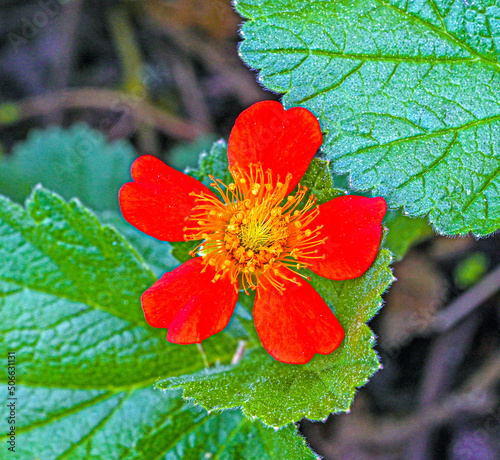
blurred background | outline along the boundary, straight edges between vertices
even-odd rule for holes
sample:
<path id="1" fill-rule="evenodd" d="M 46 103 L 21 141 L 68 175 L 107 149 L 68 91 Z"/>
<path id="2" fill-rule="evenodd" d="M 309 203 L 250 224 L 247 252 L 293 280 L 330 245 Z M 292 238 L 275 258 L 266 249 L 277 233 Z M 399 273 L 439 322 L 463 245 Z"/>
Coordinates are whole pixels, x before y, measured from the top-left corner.
<path id="1" fill-rule="evenodd" d="M 38 181 L 68 198 L 75 195 L 96 211 L 117 209 L 116 192 L 127 176 L 130 163 L 140 154 L 154 154 L 180 170 L 197 164 L 199 153 L 208 149 L 217 138 L 227 139 L 238 113 L 259 100 L 280 98 L 256 84 L 257 73 L 246 67 L 238 57 L 238 29 L 242 20 L 234 11 L 229 0 L 159 0 L 125 1 L 69 0 L 1 1 L 0 6 L 0 192 L 21 203 Z M 394 267 L 395 282 L 385 297 L 386 305 L 370 324 L 378 337 L 377 349 L 384 367 L 357 395 L 350 413 L 331 416 L 323 422 L 301 421 L 301 430 L 313 449 L 327 459 L 419 459 L 494 460 L 500 458 L 500 415 L 499 396 L 500 364 L 500 238 L 446 238 L 427 233 Z"/>

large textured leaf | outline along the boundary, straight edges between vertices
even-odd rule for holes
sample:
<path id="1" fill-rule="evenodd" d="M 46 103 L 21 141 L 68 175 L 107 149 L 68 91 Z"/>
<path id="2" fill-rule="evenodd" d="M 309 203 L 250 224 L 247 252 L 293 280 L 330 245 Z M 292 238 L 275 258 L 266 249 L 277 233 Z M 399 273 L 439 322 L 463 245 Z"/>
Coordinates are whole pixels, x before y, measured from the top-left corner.
<path id="1" fill-rule="evenodd" d="M 500 43 L 500 0 L 281 0 L 237 0 L 237 11 L 250 20 L 243 26 L 241 53 L 247 64 L 261 70 L 259 78 L 264 85 L 275 91 L 286 93 L 282 101 L 288 106 L 300 105 L 311 109 L 319 118 L 326 136 L 323 149 L 337 173 L 349 173 L 352 187 L 384 196 L 392 207 L 403 207 L 411 216 L 427 215 L 437 231 L 448 234 L 464 234 L 471 231 L 478 235 L 485 235 L 500 228 L 500 68 L 498 51 Z"/>
<path id="2" fill-rule="evenodd" d="M 92 460 L 121 458 L 131 460 L 156 459 L 173 460 L 218 458 L 228 460 L 240 458 L 253 460 L 284 458 L 295 460 L 317 459 L 316 455 L 310 450 L 293 425 L 288 426 L 278 432 L 245 418 L 239 411 L 210 415 L 183 402 L 178 392 L 162 392 L 149 387 L 114 390 L 87 390 L 32 388 L 20 385 L 17 393 L 18 401 L 22 401 L 16 441 L 16 458 L 38 458 L 46 460 L 66 458 Z"/>
<path id="3" fill-rule="evenodd" d="M 32 130 L 27 140 L 16 144 L 11 156 L 0 158 L 0 192 L 19 202 L 23 202 L 36 184 L 40 183 L 67 199 L 77 197 L 86 205 L 95 210 L 118 210 L 118 191 L 121 185 L 130 179 L 130 167 L 136 155 L 131 145 L 123 140 L 108 142 L 102 133 L 80 123 L 66 129 L 54 126 L 42 131 Z"/>
<path id="4" fill-rule="evenodd" d="M 158 278 L 166 272 L 170 271 L 179 265 L 179 261 L 172 255 L 172 245 L 164 241 L 160 241 L 148 236 L 125 221 L 121 215 L 113 211 L 106 211 L 99 214 L 99 220 L 103 223 L 111 225 L 121 233 L 133 247 L 137 249 L 144 260 Z"/>
<path id="5" fill-rule="evenodd" d="M 168 378 L 158 384 L 161 388 L 184 387 L 183 395 L 208 409 L 223 409 L 241 406 L 245 414 L 262 419 L 268 425 L 281 426 L 304 417 L 312 419 L 322 419 L 332 412 L 348 410 L 353 399 L 356 387 L 362 386 L 379 367 L 379 361 L 372 347 L 374 343 L 373 334 L 365 323 L 376 313 L 382 304 L 380 296 L 392 280 L 392 273 L 387 269 L 391 258 L 389 251 L 383 250 L 369 270 L 362 277 L 347 281 L 331 281 L 314 275 L 312 283 L 328 303 L 335 309 L 335 313 L 345 330 L 346 336 L 341 346 L 330 355 L 316 355 L 307 365 L 287 365 L 274 360 L 263 348 L 252 351 L 237 365 L 216 368 L 185 376 Z"/>
<path id="6" fill-rule="evenodd" d="M 18 411 L 16 449 L 19 458 L 74 458 L 79 459 L 123 458 L 132 459 L 155 458 L 161 459 L 206 458 L 210 454 L 229 459 L 242 452 L 256 451 L 255 458 L 276 458 L 280 449 L 292 458 L 308 458 L 313 455 L 292 425 L 277 433 L 243 418 L 239 412 L 210 416 L 185 404 L 176 393 L 163 393 L 151 387 L 157 378 L 179 375 L 203 369 L 204 359 L 196 346 L 176 346 L 165 342 L 165 331 L 151 328 L 144 321 L 139 303 L 140 296 L 156 279 L 137 253 L 113 228 L 104 226 L 77 201 L 66 202 L 39 186 L 27 202 L 26 209 L 0 196 L 0 353 L 15 352 Z M 225 332 L 203 343 L 209 365 L 230 362 L 238 342 Z M 7 374 L 2 374 L 0 382 L 6 383 Z"/>
<path id="7" fill-rule="evenodd" d="M 383 223 L 388 230 L 383 246 L 389 249 L 393 254 L 394 260 L 400 260 L 411 246 L 433 233 L 425 219 L 419 218 L 410 218 L 394 211 L 386 214 Z M 301 184 L 308 186 L 317 198 L 318 205 L 324 203 L 332 199 L 345 193 L 335 182 L 341 182 L 343 178 L 336 176 L 334 180 L 331 175 L 328 161 L 314 158 L 302 179 Z"/>

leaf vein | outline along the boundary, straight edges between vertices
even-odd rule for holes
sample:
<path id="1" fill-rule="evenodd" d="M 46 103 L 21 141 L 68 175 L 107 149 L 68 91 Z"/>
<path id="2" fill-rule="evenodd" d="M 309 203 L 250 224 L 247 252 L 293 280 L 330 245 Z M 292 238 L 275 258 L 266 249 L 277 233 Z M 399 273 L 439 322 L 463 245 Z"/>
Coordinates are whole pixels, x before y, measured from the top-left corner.
<path id="1" fill-rule="evenodd" d="M 365 63 L 363 60 L 361 63 L 356 66 L 350 71 L 344 75 L 342 79 L 329 87 L 322 89 L 311 94 L 302 99 L 295 102 L 294 105 L 298 105 L 310 100 L 320 95 L 328 92 L 342 85 L 348 78 L 354 74 L 359 70 L 360 70 Z"/>
<path id="2" fill-rule="evenodd" d="M 82 445 L 89 440 L 114 416 L 121 408 L 127 399 L 131 396 L 132 392 L 128 392 L 123 396 L 118 403 L 108 414 L 83 437 L 75 443 L 71 445 L 71 447 L 57 457 L 60 460 L 66 458 L 74 452 L 78 447 Z"/>
<path id="3" fill-rule="evenodd" d="M 465 131 L 469 129 L 495 122 L 500 120 L 500 114 L 470 122 L 458 127 L 452 127 L 443 129 L 430 133 L 428 132 L 404 138 L 397 139 L 385 143 L 381 143 L 361 148 L 354 152 L 349 152 L 337 158 L 342 158 L 357 153 L 371 151 L 380 148 L 386 147 L 423 140 L 427 140 L 443 136 L 452 133 Z"/>
<path id="4" fill-rule="evenodd" d="M 477 192 L 473 193 L 463 208 L 463 213 L 467 212 L 470 207 L 485 191 L 492 183 L 494 181 L 500 176 L 500 165 L 495 171 L 492 176 L 488 176 L 486 180 L 481 187 Z M 486 203 L 489 200 L 485 200 Z"/>

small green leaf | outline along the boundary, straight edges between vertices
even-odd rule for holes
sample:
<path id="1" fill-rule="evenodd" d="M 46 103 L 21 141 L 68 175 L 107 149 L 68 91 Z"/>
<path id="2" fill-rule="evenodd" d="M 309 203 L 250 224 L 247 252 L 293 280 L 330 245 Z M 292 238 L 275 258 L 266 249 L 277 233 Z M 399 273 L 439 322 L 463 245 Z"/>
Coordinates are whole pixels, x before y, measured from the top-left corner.
<path id="1" fill-rule="evenodd" d="M 211 458 L 232 459 L 241 454 L 256 459 L 272 459 L 284 454 L 290 459 L 315 458 L 292 424 L 277 433 L 243 417 L 238 411 L 209 416 L 184 403 L 177 392 L 162 392 L 151 387 L 159 376 L 175 376 L 203 369 L 204 361 L 196 346 L 172 345 L 165 340 L 165 330 L 149 328 L 142 316 L 139 297 L 156 279 L 135 250 L 113 228 L 103 225 L 77 201 L 65 202 L 58 196 L 38 186 L 24 208 L 0 196 L 0 353 L 15 352 L 18 411 L 16 438 L 16 453 L 19 458 L 41 458 L 48 460 L 59 458 L 91 459 L 114 458 L 200 459 Z M 224 332 L 202 343 L 209 364 L 229 363 L 239 344 Z M 1 374 L 0 382 L 7 384 L 7 374 Z M 7 437 L 4 433 L 0 438 L 4 443 Z"/>
<path id="2" fill-rule="evenodd" d="M 131 145 L 123 140 L 108 142 L 102 133 L 83 124 L 77 124 L 68 129 L 52 127 L 44 131 L 32 130 L 27 140 L 16 145 L 11 156 L 0 158 L 0 192 L 20 203 L 28 196 L 35 185 L 40 183 L 68 199 L 77 197 L 86 205 L 95 210 L 118 210 L 118 189 L 126 182 L 130 180 L 130 167 L 136 155 Z"/>
<path id="3" fill-rule="evenodd" d="M 189 253 L 193 250 L 202 242 L 200 241 L 183 241 L 179 242 L 171 242 L 172 250 L 172 254 L 179 262 L 183 263 L 192 258 L 193 256 Z"/>
<path id="4" fill-rule="evenodd" d="M 312 419 L 322 419 L 332 412 L 345 411 L 350 407 L 356 388 L 366 383 L 368 379 L 379 367 L 379 361 L 372 347 L 374 343 L 374 335 L 365 323 L 378 311 L 382 304 L 380 296 L 393 279 L 388 266 L 392 257 L 387 250 L 382 250 L 370 269 L 361 277 L 346 281 L 332 281 L 313 275 L 312 284 L 335 311 L 337 317 L 345 329 L 346 336 L 341 346 L 330 355 L 316 355 L 307 365 L 290 365 L 277 362 L 263 348 L 249 352 L 238 365 L 220 367 L 181 377 L 168 378 L 158 384 L 162 388 L 184 388 L 183 396 L 190 399 L 208 409 L 225 409 L 241 406 L 245 414 L 252 417 L 258 417 L 270 426 L 282 426 L 305 417 Z"/>
<path id="5" fill-rule="evenodd" d="M 199 166 L 197 170 L 188 168 L 187 173 L 207 185 L 208 187 L 212 181 L 209 177 L 211 175 L 221 180 L 226 184 L 230 184 L 233 180 L 229 170 L 229 166 L 227 154 L 227 143 L 222 139 L 221 139 L 213 144 L 209 152 L 202 152 L 199 157 Z"/>
<path id="6" fill-rule="evenodd" d="M 334 184 L 329 167 L 329 161 L 322 160 L 314 157 L 300 182 L 301 186 L 307 186 L 317 199 L 317 204 L 322 204 L 347 193 L 343 190 L 335 187 Z"/>
<path id="7" fill-rule="evenodd" d="M 222 138 L 212 144 L 211 148 L 208 152 L 204 151 L 199 154 L 199 160 L 198 169 L 190 168 L 186 168 L 186 173 L 208 186 L 212 183 L 210 175 L 217 179 L 221 179 L 226 185 L 233 181 L 232 177 L 229 171 L 229 165 L 227 155 L 227 144 Z M 193 257 L 189 253 L 201 243 L 201 241 L 189 241 L 187 242 L 175 242 L 171 243 L 172 247 L 172 254 L 179 262 L 184 262 Z M 215 194 L 220 196 L 217 190 L 213 189 Z"/>
<path id="8" fill-rule="evenodd" d="M 393 211 L 387 213 L 384 222 L 388 229 L 387 236 L 384 243 L 384 247 L 388 248 L 393 253 L 394 261 L 400 261 L 411 246 L 433 234 L 432 229 L 424 218 L 410 218 L 401 214 L 402 213 Z"/>
<path id="9" fill-rule="evenodd" d="M 402 207 L 411 216 L 428 216 L 435 229 L 440 233 L 486 235 L 500 228 L 500 68 L 498 48 L 498 21 L 500 4 L 498 0 L 340 0 L 306 1 L 238 0 L 235 4 L 241 15 L 250 20 L 243 25 L 240 52 L 246 63 L 260 71 L 259 79 L 268 89 L 285 94 L 283 101 L 286 106 L 302 106 L 311 110 L 320 120 L 326 138 L 322 148 L 332 163 L 334 173 L 350 173 L 350 185 L 357 190 L 370 190 L 373 194 L 384 196 L 391 208 Z"/>

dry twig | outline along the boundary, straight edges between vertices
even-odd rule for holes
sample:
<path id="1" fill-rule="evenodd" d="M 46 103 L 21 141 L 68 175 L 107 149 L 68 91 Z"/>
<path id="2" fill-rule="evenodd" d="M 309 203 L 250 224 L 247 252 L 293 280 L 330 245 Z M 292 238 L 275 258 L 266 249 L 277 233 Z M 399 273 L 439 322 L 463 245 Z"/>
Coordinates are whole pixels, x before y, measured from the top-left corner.
<path id="1" fill-rule="evenodd" d="M 122 113 L 131 117 L 137 124 L 144 123 L 154 127 L 168 136 L 179 140 L 192 141 L 204 133 L 203 128 L 196 124 L 191 123 L 157 108 L 144 100 L 115 90 L 95 88 L 76 88 L 29 98 L 20 101 L 16 103 L 19 114 L 11 123 L 57 111 L 71 109 L 86 109 L 107 110 Z"/>

